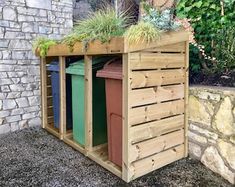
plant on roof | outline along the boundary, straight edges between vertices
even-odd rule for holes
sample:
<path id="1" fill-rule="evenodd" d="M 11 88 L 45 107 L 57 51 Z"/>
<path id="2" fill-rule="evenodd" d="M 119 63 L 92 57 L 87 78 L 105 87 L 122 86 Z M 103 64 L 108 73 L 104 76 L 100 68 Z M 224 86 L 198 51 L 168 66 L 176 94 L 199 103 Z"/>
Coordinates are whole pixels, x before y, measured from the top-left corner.
<path id="1" fill-rule="evenodd" d="M 63 43 L 67 44 L 72 48 L 74 44 L 78 41 L 83 42 L 88 44 L 89 42 L 97 39 L 104 43 L 104 42 L 108 42 L 112 37 L 118 36 L 122 36 L 124 33 L 127 26 L 127 22 L 128 18 L 124 13 L 120 13 L 118 16 L 113 8 L 106 8 L 108 9 L 103 9 L 96 12 L 90 14 L 87 19 L 79 21 L 74 28 L 72 34 L 64 38 Z"/>
<path id="2" fill-rule="evenodd" d="M 40 51 L 40 55 L 41 57 L 45 57 L 46 56 L 48 51 L 50 47 L 57 44 L 58 42 L 52 39 L 44 38 L 45 37 L 40 37 L 36 39 L 33 43 L 33 52 Z"/>
<path id="3" fill-rule="evenodd" d="M 160 31 L 156 28 L 155 27 L 152 23 L 140 21 L 137 25 L 133 25 L 126 31 L 125 36 L 127 37 L 129 44 L 130 44 L 149 43 L 158 40 L 160 37 Z"/>

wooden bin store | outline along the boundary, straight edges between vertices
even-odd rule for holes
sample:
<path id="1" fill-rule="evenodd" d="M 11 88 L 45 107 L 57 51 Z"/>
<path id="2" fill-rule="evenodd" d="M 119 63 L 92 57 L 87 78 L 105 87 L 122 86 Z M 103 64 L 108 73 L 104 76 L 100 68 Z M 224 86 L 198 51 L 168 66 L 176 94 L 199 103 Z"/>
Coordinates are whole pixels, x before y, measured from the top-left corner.
<path id="1" fill-rule="evenodd" d="M 188 123 L 188 88 L 189 36 L 187 31 L 180 31 L 178 32 L 169 32 L 162 34 L 160 40 L 153 43 L 137 45 L 129 45 L 125 38 L 114 38 L 108 43 L 103 44 L 99 41 L 95 41 L 89 44 L 88 49 L 84 51 L 82 43 L 76 43 L 73 52 L 66 45 L 60 44 L 51 47 L 46 57 L 41 59 L 41 80 L 42 102 L 42 125 L 45 129 L 102 166 L 127 182 L 131 181 L 168 164 L 185 157 L 188 155 L 188 137 L 187 133 Z M 93 131 L 92 126 L 92 58 L 98 55 L 105 55 L 122 56 L 123 65 L 122 112 L 122 149 L 122 168 L 108 160 L 108 155 L 107 144 L 92 146 Z M 79 56 L 84 58 L 85 62 L 85 137 L 85 146 L 81 146 L 73 140 L 72 130 L 66 130 L 66 87 L 65 58 Z M 51 90 L 50 74 L 46 69 L 47 64 L 50 64 L 54 58 L 59 59 L 60 75 L 60 125 L 59 130 L 53 127 L 52 95 Z"/>

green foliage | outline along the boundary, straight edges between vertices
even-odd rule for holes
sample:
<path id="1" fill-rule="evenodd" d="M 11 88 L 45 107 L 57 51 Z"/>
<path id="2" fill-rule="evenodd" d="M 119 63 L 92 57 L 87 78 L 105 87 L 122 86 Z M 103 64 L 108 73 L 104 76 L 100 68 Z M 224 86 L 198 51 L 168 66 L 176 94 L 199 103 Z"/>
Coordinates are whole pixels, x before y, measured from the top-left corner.
<path id="1" fill-rule="evenodd" d="M 64 38 L 63 43 L 67 44 L 72 48 L 74 44 L 78 41 L 86 43 L 85 44 L 85 45 L 89 42 L 97 39 L 104 43 L 104 42 L 108 42 L 111 38 L 117 36 L 121 36 L 125 33 L 126 23 L 128 19 L 124 14 L 119 14 L 117 17 L 115 10 L 111 8 L 107 8 L 109 9 L 102 10 L 96 11 L 98 12 L 91 13 L 87 19 L 79 21 L 76 26 L 75 26 L 73 31 L 72 34 Z"/>
<path id="2" fill-rule="evenodd" d="M 219 47 L 215 49 L 215 57 L 221 60 L 215 65 L 217 65 L 216 69 L 223 70 L 224 70 L 227 72 L 230 70 L 235 69 L 235 28 L 230 26 L 227 28 L 223 28 L 220 32 L 220 39 L 218 45 Z"/>
<path id="3" fill-rule="evenodd" d="M 158 10 L 154 8 L 150 8 L 148 11 L 147 15 L 143 16 L 143 19 L 144 21 L 152 23 L 157 29 L 165 31 L 174 30 L 175 30 L 179 29 L 181 25 L 174 20 L 173 15 L 173 9 L 168 9 L 161 11 Z"/>
<path id="4" fill-rule="evenodd" d="M 160 38 L 160 31 L 157 29 L 156 29 L 154 25 L 148 22 L 140 21 L 137 25 L 133 25 L 126 31 L 125 35 L 128 39 L 129 43 L 132 44 L 149 43 L 155 41 Z"/>
<path id="5" fill-rule="evenodd" d="M 232 68 L 225 61 L 222 57 L 222 53 L 221 42 L 225 39 L 223 33 L 229 26 L 235 27 L 234 18 L 235 20 L 235 0 L 224 0 L 223 7 L 221 4 L 222 0 L 180 0 L 177 9 L 177 15 L 178 17 L 191 19 L 192 26 L 195 31 L 195 38 L 198 44 L 205 46 L 205 53 L 210 56 L 217 58 L 214 61 L 204 60 L 198 50 L 197 54 L 193 46 L 190 49 L 191 52 L 190 57 L 190 61 L 193 65 L 190 67 L 194 67 L 191 71 L 197 71 L 201 69 L 207 73 L 223 72 L 226 69 Z"/>
<path id="6" fill-rule="evenodd" d="M 50 47 L 57 44 L 58 43 L 54 40 L 42 37 L 38 38 L 33 42 L 33 52 L 37 52 L 35 51 L 38 50 L 40 51 L 40 55 L 41 57 L 45 57 L 46 56 L 48 51 Z"/>

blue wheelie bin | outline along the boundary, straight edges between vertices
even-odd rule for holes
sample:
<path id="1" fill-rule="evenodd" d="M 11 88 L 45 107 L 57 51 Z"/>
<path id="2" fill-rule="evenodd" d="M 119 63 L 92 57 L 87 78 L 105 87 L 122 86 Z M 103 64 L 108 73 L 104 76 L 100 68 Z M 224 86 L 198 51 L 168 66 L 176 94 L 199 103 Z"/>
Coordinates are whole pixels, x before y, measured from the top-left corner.
<path id="1" fill-rule="evenodd" d="M 57 61 L 53 61 L 52 63 L 47 66 L 47 70 L 51 72 L 51 76 L 52 92 L 53 109 L 54 117 L 54 126 L 55 128 L 59 128 L 60 118 L 60 80 L 59 76 L 60 72 L 59 67 L 59 62 Z M 72 129 L 72 106 L 71 87 L 71 77 L 68 73 L 68 75 L 66 75 L 66 102 L 67 120 L 66 118 L 67 126 L 67 130 Z"/>

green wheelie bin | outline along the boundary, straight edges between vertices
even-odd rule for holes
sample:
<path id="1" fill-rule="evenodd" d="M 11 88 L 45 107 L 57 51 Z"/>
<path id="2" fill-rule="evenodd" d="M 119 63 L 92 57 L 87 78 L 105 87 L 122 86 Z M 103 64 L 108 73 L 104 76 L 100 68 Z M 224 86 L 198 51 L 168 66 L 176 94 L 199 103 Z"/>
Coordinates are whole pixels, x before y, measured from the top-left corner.
<path id="1" fill-rule="evenodd" d="M 84 59 L 70 65 L 66 70 L 66 74 L 71 74 L 72 84 L 72 103 L 73 125 L 73 138 L 75 141 L 83 146 L 85 145 L 85 82 L 84 78 L 85 74 L 84 66 L 85 68 Z M 104 64 L 111 58 L 107 57 L 105 58 L 94 58 L 92 63 L 93 77 L 93 91 L 92 95 L 93 113 L 93 146 L 102 144 L 107 143 L 107 127 L 106 112 L 105 83 L 104 79 L 96 77 L 96 72 L 103 68 Z"/>

